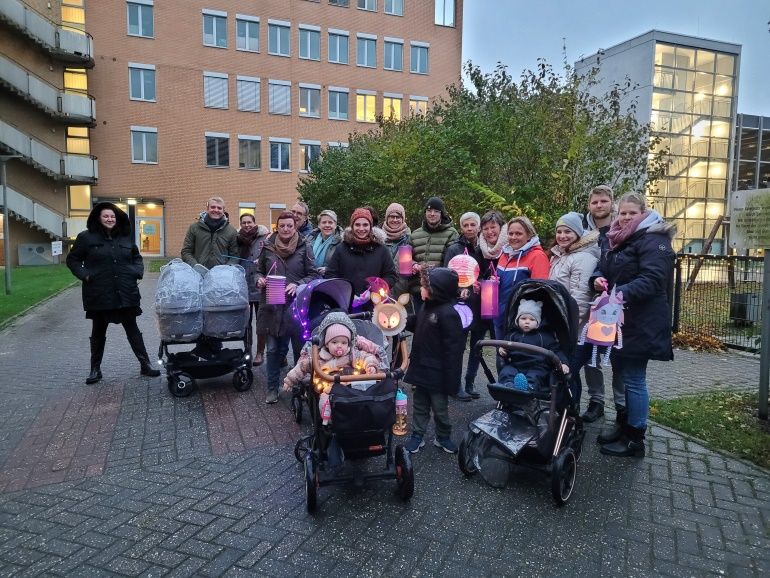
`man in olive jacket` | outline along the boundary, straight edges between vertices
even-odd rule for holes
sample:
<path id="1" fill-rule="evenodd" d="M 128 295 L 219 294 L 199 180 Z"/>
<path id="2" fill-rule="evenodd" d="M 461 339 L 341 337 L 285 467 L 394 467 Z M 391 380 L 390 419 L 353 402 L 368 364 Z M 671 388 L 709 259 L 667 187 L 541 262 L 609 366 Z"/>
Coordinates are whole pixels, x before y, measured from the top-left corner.
<path id="1" fill-rule="evenodd" d="M 446 249 L 460 236 L 452 224 L 451 218 L 446 211 L 444 203 L 439 197 L 430 197 L 426 203 L 421 227 L 412 232 L 410 244 L 413 250 L 413 274 L 410 280 L 410 291 L 415 309 L 419 309 L 422 303 L 420 296 L 420 270 L 426 266 L 440 266 L 443 262 Z"/>
<path id="2" fill-rule="evenodd" d="M 217 265 L 225 264 L 230 261 L 229 256 L 238 256 L 237 232 L 229 223 L 225 211 L 224 200 L 219 197 L 213 197 L 208 200 L 206 211 L 201 213 L 199 220 L 190 225 L 186 234 L 181 251 L 181 256 L 184 261 L 192 266 L 199 263 L 210 269 Z"/>

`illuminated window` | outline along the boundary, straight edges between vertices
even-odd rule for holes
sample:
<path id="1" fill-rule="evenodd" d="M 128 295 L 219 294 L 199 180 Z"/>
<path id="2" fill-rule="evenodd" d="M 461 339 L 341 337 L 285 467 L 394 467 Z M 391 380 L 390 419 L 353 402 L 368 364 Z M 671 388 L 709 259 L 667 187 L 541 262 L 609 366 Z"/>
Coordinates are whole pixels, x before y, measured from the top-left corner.
<path id="1" fill-rule="evenodd" d="M 91 185 L 71 185 L 68 187 L 69 193 L 69 205 L 70 211 L 90 211 L 91 207 Z"/>
<path id="2" fill-rule="evenodd" d="M 66 144 L 68 153 L 81 154 L 90 154 L 90 150 L 89 129 L 86 127 L 67 127 L 66 134 Z"/>
<path id="3" fill-rule="evenodd" d="M 401 119 L 401 109 L 402 99 L 401 95 L 391 95 L 385 94 L 383 101 L 383 116 L 386 118 L 392 119 L 397 121 Z"/>
<path id="4" fill-rule="evenodd" d="M 376 121 L 375 114 L 375 93 L 368 91 L 358 91 L 356 97 L 356 104 L 357 108 L 356 113 L 356 120 L 360 122 L 368 122 L 372 123 Z"/>
<path id="5" fill-rule="evenodd" d="M 427 97 L 419 97 L 411 96 L 409 102 L 409 111 L 411 116 L 418 115 L 425 115 L 427 112 Z"/>
<path id="6" fill-rule="evenodd" d="M 85 30 L 85 14 L 83 4 L 83 0 L 63 0 L 61 8 L 61 16 L 62 24 L 79 30 Z"/>
<path id="7" fill-rule="evenodd" d="M 64 71 L 64 89 L 69 90 L 84 92 L 87 92 L 88 88 L 88 83 L 85 69 L 65 68 Z"/>
<path id="8" fill-rule="evenodd" d="M 313 117 L 320 117 L 320 85 L 313 85 L 299 84 L 299 112 L 300 116 Z"/>

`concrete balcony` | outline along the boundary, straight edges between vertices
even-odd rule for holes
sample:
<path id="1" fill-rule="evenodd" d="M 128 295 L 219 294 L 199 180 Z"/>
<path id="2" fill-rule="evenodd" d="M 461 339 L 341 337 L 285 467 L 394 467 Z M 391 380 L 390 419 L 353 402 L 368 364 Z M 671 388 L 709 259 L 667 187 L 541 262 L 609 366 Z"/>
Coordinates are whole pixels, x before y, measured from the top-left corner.
<path id="1" fill-rule="evenodd" d="M 10 187 L 7 187 L 7 194 L 9 215 L 17 220 L 26 224 L 33 228 L 43 231 L 53 238 L 58 239 L 63 239 L 63 225 L 65 221 L 64 215 L 54 211 Z M 2 209 L 2 196 L 0 193 L 0 209 Z"/>
<path id="2" fill-rule="evenodd" d="M 9 24 L 34 41 L 58 60 L 91 69 L 94 65 L 92 37 L 84 32 L 57 24 L 25 4 L 20 0 L 1 0 L 0 5 L 0 20 Z"/>
<path id="3" fill-rule="evenodd" d="M 0 148 L 14 154 L 22 155 L 23 161 L 50 177 L 59 180 L 71 183 L 84 183 L 93 184 L 98 180 L 98 162 L 95 157 L 88 155 L 64 153 L 47 145 L 23 132 L 16 127 L 0 119 Z"/>
<path id="4" fill-rule="evenodd" d="M 0 83 L 52 117 L 66 123 L 95 125 L 95 100 L 87 94 L 62 90 L 44 80 L 14 61 L 0 54 Z"/>

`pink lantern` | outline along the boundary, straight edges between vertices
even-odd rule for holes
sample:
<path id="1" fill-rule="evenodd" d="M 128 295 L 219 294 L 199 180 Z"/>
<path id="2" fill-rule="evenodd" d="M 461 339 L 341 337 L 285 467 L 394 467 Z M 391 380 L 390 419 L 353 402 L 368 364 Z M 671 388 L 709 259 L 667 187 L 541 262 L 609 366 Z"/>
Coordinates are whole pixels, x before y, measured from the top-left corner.
<path id="1" fill-rule="evenodd" d="M 286 276 L 268 275 L 266 283 L 266 303 L 272 305 L 284 305 L 286 302 Z"/>
<path id="2" fill-rule="evenodd" d="M 481 317 L 484 319 L 493 319 L 497 317 L 499 313 L 498 295 L 499 283 L 497 276 L 489 279 L 480 281 L 481 303 Z"/>
<path id="3" fill-rule="evenodd" d="M 458 254 L 451 259 L 447 264 L 448 268 L 452 269 L 458 273 L 460 287 L 470 287 L 475 283 L 479 275 L 479 266 L 477 261 L 472 257 L 466 254 Z"/>
<path id="4" fill-rule="evenodd" d="M 412 246 L 407 244 L 399 247 L 397 252 L 398 256 L 399 273 L 403 276 L 411 276 L 412 274 L 413 261 L 412 254 Z"/>

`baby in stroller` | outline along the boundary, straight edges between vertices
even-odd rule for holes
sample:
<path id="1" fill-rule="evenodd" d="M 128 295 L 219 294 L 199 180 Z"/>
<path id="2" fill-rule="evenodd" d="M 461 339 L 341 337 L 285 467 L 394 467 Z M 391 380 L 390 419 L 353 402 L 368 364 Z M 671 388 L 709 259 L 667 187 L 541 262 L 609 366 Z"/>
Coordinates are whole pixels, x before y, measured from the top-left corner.
<path id="1" fill-rule="evenodd" d="M 549 378 L 550 373 L 548 364 L 544 362 L 542 356 L 524 350 L 499 348 L 499 352 L 504 364 L 498 375 L 498 382 L 507 387 L 523 391 L 548 392 L 550 387 Z M 557 355 L 562 363 L 562 369 L 566 375 L 569 371 L 568 361 L 554 332 L 541 325 L 543 302 L 521 298 L 515 320 L 516 327 L 506 339 L 511 342 L 532 345 L 552 351 Z"/>
<path id="2" fill-rule="evenodd" d="M 356 327 L 352 320 L 344 312 L 331 312 L 323 319 L 318 330 L 322 346 L 318 349 L 322 372 L 329 374 L 346 374 L 359 373 L 374 374 L 388 369 L 383 360 L 386 356 L 382 347 L 357 334 Z M 290 391 L 304 379 L 311 377 L 312 367 L 310 356 L 310 342 L 303 347 L 299 360 L 293 369 L 289 371 L 284 380 L 283 387 L 285 391 Z M 319 397 L 319 407 L 324 426 L 329 423 L 331 412 L 328 398 L 333 383 L 328 383 Z"/>

